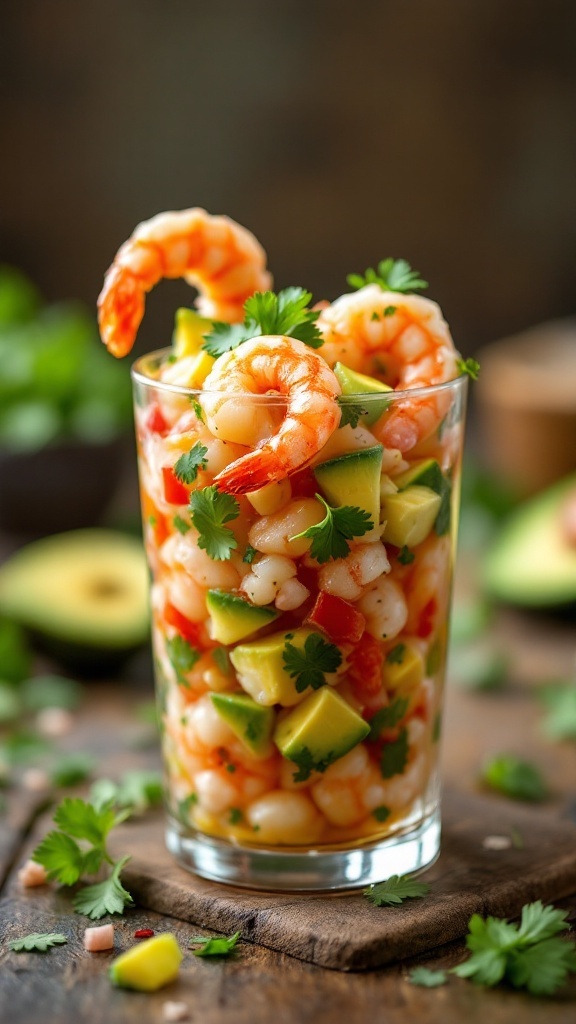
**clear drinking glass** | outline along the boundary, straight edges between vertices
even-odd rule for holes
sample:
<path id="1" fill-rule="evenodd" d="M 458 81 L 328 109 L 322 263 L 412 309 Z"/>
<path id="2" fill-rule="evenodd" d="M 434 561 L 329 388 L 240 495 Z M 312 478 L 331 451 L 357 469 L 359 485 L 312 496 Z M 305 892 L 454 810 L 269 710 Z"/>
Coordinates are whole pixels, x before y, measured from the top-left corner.
<path id="1" fill-rule="evenodd" d="M 214 509 L 213 475 L 278 428 L 286 406 L 281 396 L 226 395 L 229 441 L 212 434 L 203 420 L 207 394 L 160 381 L 157 376 L 171 354 L 166 350 L 139 359 L 133 370 L 143 525 L 151 576 L 152 633 L 166 781 L 167 845 L 183 865 L 206 878 L 257 888 L 284 890 L 326 890 L 357 886 L 425 868 L 437 858 L 440 842 L 438 755 L 458 511 L 467 380 L 464 376 L 434 387 L 401 392 L 364 393 L 343 399 L 344 422 L 309 466 L 248 496 L 225 499 L 217 531 L 202 518 L 205 500 Z M 327 512 L 318 495 L 332 508 L 352 507 L 369 513 L 373 527 L 350 541 L 351 551 L 344 559 L 322 561 L 311 555 L 312 536 L 294 538 L 322 520 Z M 404 455 L 378 441 L 386 422 L 417 424 L 419 442 Z M 173 467 L 194 445 L 201 464 L 184 475 Z"/>

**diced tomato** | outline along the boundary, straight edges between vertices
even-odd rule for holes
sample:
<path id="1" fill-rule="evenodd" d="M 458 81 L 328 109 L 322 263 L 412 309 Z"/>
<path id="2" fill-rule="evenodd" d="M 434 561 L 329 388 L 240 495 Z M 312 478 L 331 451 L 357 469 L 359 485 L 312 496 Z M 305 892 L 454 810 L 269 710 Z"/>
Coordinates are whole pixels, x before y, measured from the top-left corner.
<path id="1" fill-rule="evenodd" d="M 330 638 L 334 644 L 349 643 L 358 643 L 365 631 L 366 621 L 364 615 L 346 601 L 336 596 L 321 591 L 308 618 L 307 623 L 320 627 Z"/>
<path id="2" fill-rule="evenodd" d="M 152 432 L 163 435 L 167 433 L 169 429 L 169 426 L 158 404 L 154 402 L 151 406 L 148 414 L 146 418 L 146 427 Z"/>
<path id="3" fill-rule="evenodd" d="M 176 607 L 169 603 L 165 604 L 164 617 L 167 623 L 175 627 L 178 632 L 193 646 L 203 643 L 203 628 L 201 624 L 194 623 L 181 613 Z"/>
<path id="4" fill-rule="evenodd" d="M 349 665 L 347 676 L 357 698 L 362 702 L 367 701 L 379 693 L 382 685 L 382 672 L 384 656 L 380 642 L 369 634 L 365 632 L 359 642 L 355 645 L 349 657 Z"/>
<path id="5" fill-rule="evenodd" d="M 289 476 L 293 497 L 313 497 L 318 491 L 318 485 L 310 468 L 305 468 Z"/>
<path id="6" fill-rule="evenodd" d="M 188 503 L 189 497 L 189 492 L 185 485 L 181 483 L 175 475 L 172 467 L 163 467 L 162 472 L 163 478 L 164 496 L 166 501 L 171 504 L 178 505 L 184 505 Z"/>
<path id="7" fill-rule="evenodd" d="M 159 548 L 170 535 L 170 529 L 168 523 L 168 519 L 158 511 L 152 516 L 153 522 L 154 541 L 157 549 Z"/>
<path id="8" fill-rule="evenodd" d="M 432 597 L 424 606 L 420 613 L 416 632 L 419 637 L 426 638 L 430 636 L 434 629 L 434 621 L 437 613 L 438 605 L 436 597 Z"/>

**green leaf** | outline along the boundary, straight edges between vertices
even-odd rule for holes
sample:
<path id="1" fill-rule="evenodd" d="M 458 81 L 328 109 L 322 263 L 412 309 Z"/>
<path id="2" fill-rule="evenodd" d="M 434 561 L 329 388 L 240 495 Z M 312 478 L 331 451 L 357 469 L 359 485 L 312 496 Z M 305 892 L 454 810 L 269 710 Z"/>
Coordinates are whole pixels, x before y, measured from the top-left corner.
<path id="1" fill-rule="evenodd" d="M 198 399 L 194 398 L 191 398 L 190 401 L 195 414 L 199 422 L 204 423 L 204 416 L 202 407 Z"/>
<path id="2" fill-rule="evenodd" d="M 44 952 L 56 945 L 66 944 L 68 941 L 65 935 L 58 933 L 32 933 L 19 939 L 9 941 L 9 949 L 15 952 L 30 951 L 37 951 Z"/>
<path id="3" fill-rule="evenodd" d="M 42 675 L 28 679 L 23 682 L 20 690 L 26 710 L 32 713 L 48 708 L 56 707 L 72 711 L 78 707 L 84 694 L 84 688 L 76 681 L 56 675 Z"/>
<path id="4" fill-rule="evenodd" d="M 405 715 L 408 709 L 409 703 L 409 698 L 403 698 L 399 697 L 394 700 L 388 705 L 378 710 L 370 721 L 371 732 L 368 738 L 373 741 L 377 740 L 385 729 L 389 729 L 394 728 Z"/>
<path id="5" fill-rule="evenodd" d="M 231 553 L 238 545 L 232 530 L 228 528 L 224 524 L 235 519 L 239 516 L 240 508 L 239 503 L 233 496 L 220 492 L 215 484 L 193 492 L 190 498 L 190 505 L 192 522 L 199 535 L 198 546 L 206 551 L 213 560 L 226 560 L 230 558 Z"/>
<path id="6" fill-rule="evenodd" d="M 326 516 L 322 521 L 289 539 L 312 538 L 312 544 L 310 548 L 310 556 L 315 559 L 321 564 L 330 560 L 345 557 L 349 554 L 350 549 L 348 541 L 361 536 L 373 529 L 374 525 L 371 518 L 367 512 L 357 507 L 348 506 L 334 507 L 329 506 L 320 495 L 316 493 L 316 498 L 323 504 L 326 510 Z"/>
<path id="7" fill-rule="evenodd" d="M 50 879 L 54 879 L 64 885 L 72 885 L 78 881 L 85 869 L 85 854 L 73 838 L 61 832 L 54 830 L 46 835 L 36 847 L 32 854 L 32 860 L 44 866 Z"/>
<path id="8" fill-rule="evenodd" d="M 422 898 L 430 892 L 430 886 L 408 876 L 393 875 L 388 880 L 371 885 L 363 891 L 363 895 L 376 906 L 395 905 L 401 904 L 405 899 Z"/>
<path id="9" fill-rule="evenodd" d="M 303 651 L 286 640 L 282 656 L 285 669 L 290 677 L 295 679 L 295 686 L 298 693 L 302 692 L 309 687 L 315 690 L 326 684 L 325 674 L 335 672 L 342 662 L 342 655 L 338 648 L 333 644 L 326 641 L 318 633 L 313 633 L 306 637 Z"/>
<path id="10" fill-rule="evenodd" d="M 402 664 L 406 650 L 406 644 L 400 643 L 390 650 L 386 656 L 386 662 L 390 664 Z"/>
<path id="11" fill-rule="evenodd" d="M 68 797 L 63 800 L 54 813 L 53 820 L 62 831 L 75 838 L 86 840 L 97 846 L 103 846 L 110 831 L 117 823 L 117 817 L 113 807 L 107 806 L 97 809 L 91 804 L 79 798 Z"/>
<path id="12" fill-rule="evenodd" d="M 540 695 L 547 708 L 547 712 L 542 723 L 543 730 L 548 737 L 554 740 L 576 740 L 576 685 L 570 683 L 563 685 L 548 685 L 540 691 Z"/>
<path id="13" fill-rule="evenodd" d="M 453 973 L 462 978 L 472 978 L 476 983 L 487 987 L 491 987 L 497 984 L 503 979 L 506 968 L 506 955 L 497 949 L 485 949 L 472 955 L 468 960 L 453 969 Z"/>
<path id="14" fill-rule="evenodd" d="M 380 766 L 382 777 L 386 779 L 403 773 L 408 761 L 408 749 L 409 749 L 407 728 L 403 728 L 395 741 L 385 743 L 382 750 Z"/>
<path id="15" fill-rule="evenodd" d="M 415 560 L 415 555 L 405 544 L 400 550 L 397 556 L 397 559 L 400 564 L 407 565 L 411 564 Z"/>
<path id="16" fill-rule="evenodd" d="M 253 336 L 244 324 L 230 324 L 218 322 L 214 322 L 212 330 L 209 334 L 205 335 L 205 341 L 202 348 L 208 352 L 213 358 L 217 358 L 222 355 L 236 348 L 240 344 Z M 200 416 L 197 411 L 198 419 L 202 419 L 200 407 Z"/>
<path id="17" fill-rule="evenodd" d="M 142 813 L 152 807 L 161 804 L 163 797 L 163 788 L 162 777 L 159 772 L 151 770 L 132 770 L 123 774 L 118 784 L 108 779 L 98 779 L 90 789 L 90 801 L 97 807 L 101 807 L 106 804 L 113 803 L 115 807 L 137 813 Z"/>
<path id="18" fill-rule="evenodd" d="M 200 469 L 205 469 L 207 462 L 206 457 L 209 449 L 197 441 L 189 451 L 181 455 L 174 466 L 174 473 L 178 480 L 184 484 L 188 485 L 194 482 Z"/>
<path id="19" fill-rule="evenodd" d="M 409 980 L 411 984 L 418 986 L 429 988 L 435 988 L 446 984 L 448 979 L 445 971 L 441 970 L 436 971 L 425 967 L 416 967 L 409 973 Z"/>
<path id="20" fill-rule="evenodd" d="M 339 428 L 349 425 L 353 428 L 357 427 L 358 423 L 362 417 L 368 415 L 368 410 L 360 404 L 353 401 L 346 396 L 339 395 L 337 399 L 337 402 L 341 410 L 341 416 Z"/>
<path id="21" fill-rule="evenodd" d="M 120 881 L 120 873 L 131 858 L 127 856 L 115 863 L 111 874 L 105 881 L 85 887 L 76 894 L 73 901 L 76 912 L 87 916 L 93 920 L 99 919 L 106 914 L 123 914 L 125 906 L 131 906 L 134 902 L 130 894 L 123 886 Z"/>
<path id="22" fill-rule="evenodd" d="M 548 798 L 548 788 L 539 769 L 532 763 L 518 758 L 513 755 L 501 755 L 492 759 L 485 764 L 482 775 L 483 781 L 491 788 L 513 799 L 538 802 Z"/>
<path id="23" fill-rule="evenodd" d="M 188 682 L 185 675 L 192 670 L 200 657 L 200 652 L 193 647 L 181 634 L 176 633 L 173 637 L 165 641 L 168 657 L 175 671 L 178 681 L 181 685 L 188 686 Z"/>
<path id="24" fill-rule="evenodd" d="M 372 812 L 373 816 L 377 821 L 382 823 L 387 820 L 391 813 L 390 808 L 384 805 L 375 808 Z"/>
<path id="25" fill-rule="evenodd" d="M 53 785 L 59 787 L 65 787 L 74 786 L 86 780 L 94 768 L 95 761 L 92 755 L 80 752 L 62 755 L 50 769 L 50 779 Z"/>
<path id="26" fill-rule="evenodd" d="M 228 938 L 222 937 L 207 938 L 198 936 L 189 938 L 189 947 L 191 948 L 200 944 L 199 948 L 193 949 L 194 955 L 202 957 L 217 956 L 224 956 L 229 955 L 236 945 L 240 937 L 240 932 L 238 931 Z"/>
<path id="27" fill-rule="evenodd" d="M 567 912 L 557 909 L 551 906 L 544 906 L 540 900 L 522 907 L 522 914 L 518 937 L 523 942 L 538 942 L 555 936 L 569 928 Z"/>
<path id="28" fill-rule="evenodd" d="M 251 546 L 252 545 L 247 545 L 245 553 L 243 557 L 243 563 L 251 564 L 258 553 L 257 549 Z"/>
<path id="29" fill-rule="evenodd" d="M 368 268 L 364 275 L 349 274 L 346 281 L 354 288 L 361 288 L 370 284 L 378 284 L 385 291 L 396 291 L 402 293 L 407 293 L 428 288 L 428 283 L 422 279 L 417 271 L 413 271 L 407 261 L 403 259 L 396 260 L 390 257 L 379 262 L 376 272 L 373 268 Z M 384 311 L 384 316 L 393 315 L 388 310 L 395 312 L 395 307 L 388 306 Z"/>
<path id="30" fill-rule="evenodd" d="M 293 755 L 289 758 L 298 766 L 298 771 L 292 775 L 295 782 L 306 781 L 313 772 L 323 773 L 339 756 L 331 751 L 322 759 L 315 759 L 308 747 L 304 746 L 298 755 Z"/>
<path id="31" fill-rule="evenodd" d="M 176 529 L 184 536 L 190 529 L 190 524 L 186 522 L 183 518 L 176 514 L 173 519 L 173 524 Z"/>
<path id="32" fill-rule="evenodd" d="M 323 337 L 315 324 L 320 312 L 308 309 L 313 296 L 300 287 L 291 287 L 282 290 L 277 295 L 272 292 L 256 293 L 247 300 L 244 307 L 247 315 L 246 323 L 256 324 L 260 335 L 281 335 L 296 338 L 314 349 L 323 345 Z"/>
<path id="33" fill-rule="evenodd" d="M 474 358 L 470 358 L 466 359 L 456 359 L 456 367 L 460 376 L 467 375 L 474 381 L 478 380 L 480 369 L 480 365 Z"/>
<path id="34" fill-rule="evenodd" d="M 576 973 L 576 952 L 571 944 L 560 938 L 549 938 L 526 949 L 520 949 L 512 952 L 508 959 L 506 978 L 515 988 L 526 988 L 532 995 L 552 995 L 566 982 L 569 973 Z"/>

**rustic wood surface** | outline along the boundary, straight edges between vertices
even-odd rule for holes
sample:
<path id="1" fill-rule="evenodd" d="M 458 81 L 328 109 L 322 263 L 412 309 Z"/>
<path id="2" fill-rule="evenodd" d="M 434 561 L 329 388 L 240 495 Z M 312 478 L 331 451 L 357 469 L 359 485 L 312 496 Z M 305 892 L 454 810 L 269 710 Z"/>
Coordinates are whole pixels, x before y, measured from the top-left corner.
<path id="1" fill-rule="evenodd" d="M 573 1024 L 576 1012 L 576 978 L 556 998 L 543 1000 L 500 988 L 488 991 L 451 976 L 446 986 L 432 990 L 415 987 L 408 980 L 408 969 L 417 964 L 450 968 L 466 954 L 461 939 L 386 967 L 354 972 L 329 970 L 264 947 L 269 938 L 251 933 L 231 958 L 217 962 L 204 960 L 186 952 L 178 982 L 151 996 L 112 988 L 105 970 L 115 954 L 133 944 L 133 930 L 144 927 L 175 932 L 184 950 L 191 935 L 219 930 L 215 917 L 209 929 L 177 919 L 183 910 L 176 900 L 161 913 L 138 906 L 116 921 L 115 953 L 88 954 L 81 948 L 85 919 L 73 914 L 68 894 L 49 887 L 23 892 L 15 873 L 49 823 L 49 815 L 40 813 L 45 796 L 15 787 L 7 793 L 8 812 L 2 817 L 0 851 L 3 886 L 0 907 L 0 1021 L 4 1024 L 96 1024 L 100 1022 L 152 1024 L 162 1021 L 162 1004 L 169 999 L 185 1001 L 192 1021 L 204 1024 L 294 1024 L 379 1021 L 395 1024 L 405 1021 L 483 1024 Z M 464 799 L 465 814 L 459 825 L 466 831 L 468 818 L 476 816 L 479 768 L 485 756 L 505 750 L 522 754 L 539 764 L 551 785 L 552 797 L 538 812 L 538 835 L 524 827 L 533 812 L 503 798 L 487 797 L 492 818 L 473 823 L 474 857 L 485 858 L 477 839 L 507 824 L 519 827 L 527 846 L 518 853 L 518 885 L 525 886 L 527 873 L 535 875 L 533 887 L 523 889 L 527 899 L 549 894 L 538 890 L 538 874 L 529 854 L 553 846 L 539 882 L 546 883 L 558 854 L 557 835 L 567 836 L 574 813 L 576 782 L 576 750 L 573 744 L 551 744 L 540 731 L 542 710 L 533 693 L 537 684 L 572 670 L 575 644 L 574 627 L 507 613 L 499 619 L 494 632 L 508 645 L 514 664 L 510 685 L 496 693 L 472 693 L 453 685 L 449 687 L 443 760 L 445 777 L 454 796 L 446 800 L 446 811 L 460 814 L 458 797 Z M 157 764 L 157 752 L 146 745 L 150 735 L 134 716 L 134 705 L 151 694 L 129 680 L 120 687 L 94 684 L 77 719 L 76 729 L 61 743 L 67 750 L 93 750 L 98 762 L 98 775 L 116 775 L 127 767 Z M 65 932 L 70 942 L 45 954 L 9 952 L 8 939 L 44 930 Z M 477 873 L 478 894 L 470 887 L 469 899 L 481 899 L 494 880 L 491 870 Z M 558 900 L 576 922 L 575 895 Z M 447 885 L 441 862 L 429 874 Z M 332 901 L 339 908 L 355 897 L 343 896 Z M 375 915 L 390 916 L 397 910 L 374 910 Z M 152 823 L 145 820 L 130 827 L 148 829 Z M 243 892 L 244 907 L 254 898 Z M 220 921 L 221 931 L 229 932 L 228 922 Z M 150 856 L 160 847 L 157 834 Z M 166 877 L 180 870 L 170 865 Z M 451 856 L 448 842 L 443 857 Z"/>

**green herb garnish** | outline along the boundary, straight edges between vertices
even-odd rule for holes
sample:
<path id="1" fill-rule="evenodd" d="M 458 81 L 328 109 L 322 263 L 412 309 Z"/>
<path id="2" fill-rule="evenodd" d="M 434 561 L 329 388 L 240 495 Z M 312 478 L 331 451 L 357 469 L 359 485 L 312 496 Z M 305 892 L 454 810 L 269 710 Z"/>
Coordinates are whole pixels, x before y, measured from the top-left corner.
<path id="1" fill-rule="evenodd" d="M 402 774 L 406 766 L 408 759 L 408 738 L 407 729 L 403 728 L 395 741 L 385 743 L 382 750 L 380 766 L 381 772 L 383 778 L 391 778 L 396 775 Z"/>
<path id="2" fill-rule="evenodd" d="M 282 656 L 285 669 L 290 677 L 295 679 L 295 689 L 300 693 L 310 686 L 315 691 L 326 683 L 325 674 L 335 672 L 342 662 L 342 654 L 336 646 L 326 641 L 318 633 L 311 633 L 306 639 L 302 650 L 286 640 Z"/>
<path id="3" fill-rule="evenodd" d="M 368 415 L 368 410 L 360 404 L 354 402 L 346 396 L 341 395 L 336 399 L 341 409 L 341 416 L 339 428 L 349 425 L 353 428 L 357 427 L 358 423 L 362 417 Z"/>
<path id="4" fill-rule="evenodd" d="M 306 781 L 313 772 L 323 773 L 337 759 L 338 755 L 333 752 L 329 752 L 324 758 L 319 759 L 315 759 L 309 748 L 304 746 L 297 756 L 292 755 L 290 759 L 298 766 L 298 770 L 293 776 L 293 780 L 296 782 Z"/>
<path id="5" fill-rule="evenodd" d="M 392 258 L 388 258 L 379 262 L 376 270 L 368 268 L 364 275 L 353 274 L 347 275 L 347 282 L 352 287 L 358 289 L 370 284 L 377 284 L 385 291 L 394 291 L 402 293 L 407 293 L 428 288 L 428 283 L 422 279 L 417 271 L 413 271 L 407 261 L 403 259 L 396 260 Z M 395 312 L 396 307 L 389 307 L 384 310 L 384 315 L 392 315 L 385 310 L 391 310 Z"/>
<path id="6" fill-rule="evenodd" d="M 316 493 L 316 498 L 323 504 L 326 510 L 326 516 L 320 523 L 312 526 L 291 538 L 293 540 L 303 537 L 312 539 L 312 544 L 310 548 L 310 555 L 320 563 L 348 556 L 350 548 L 348 541 L 356 537 L 362 536 L 373 528 L 374 524 L 369 514 L 365 511 L 357 507 L 348 506 L 334 507 L 329 506 L 320 495 Z"/>
<path id="7" fill-rule="evenodd" d="M 488 761 L 484 767 L 482 777 L 484 782 L 493 789 L 513 799 L 535 802 L 543 801 L 548 795 L 548 789 L 540 771 L 533 763 L 520 759 L 513 755 L 501 755 Z"/>
<path id="8" fill-rule="evenodd" d="M 200 657 L 200 652 L 193 647 L 181 634 L 177 633 L 171 638 L 166 640 L 166 650 L 171 664 L 176 674 L 178 681 L 181 685 L 187 686 L 188 682 L 185 675 L 192 670 Z"/>
<path id="9" fill-rule="evenodd" d="M 183 484 L 190 485 L 196 480 L 199 469 L 205 469 L 207 462 L 206 457 L 208 453 L 208 449 L 199 442 L 196 442 L 191 450 L 181 455 L 174 466 L 173 471 L 178 480 Z"/>
<path id="10" fill-rule="evenodd" d="M 16 940 L 9 941 L 9 949 L 15 952 L 30 951 L 37 951 L 44 952 L 56 945 L 66 944 L 68 941 L 65 935 L 58 933 L 33 933 Z"/>
<path id="11" fill-rule="evenodd" d="M 239 545 L 232 531 L 223 524 L 235 519 L 239 516 L 240 508 L 239 503 L 233 496 L 219 491 L 215 484 L 193 492 L 190 498 L 191 519 L 199 535 L 198 546 L 206 551 L 213 560 L 226 560 L 230 558 L 231 552 Z"/>
<path id="12" fill-rule="evenodd" d="M 429 988 L 433 988 L 441 986 L 447 983 L 447 975 L 445 971 L 441 970 L 434 970 L 424 967 L 416 967 L 409 973 L 409 980 L 411 984 L 418 986 Z"/>
<path id="13" fill-rule="evenodd" d="M 414 552 L 409 549 L 405 544 L 400 550 L 397 556 L 397 561 L 404 565 L 409 565 L 415 560 L 415 556 Z"/>
<path id="14" fill-rule="evenodd" d="M 183 518 L 176 514 L 173 519 L 173 524 L 176 529 L 184 536 L 190 529 L 190 524 L 186 522 Z"/>
<path id="15" fill-rule="evenodd" d="M 206 336 L 203 348 L 216 358 L 252 338 L 264 335 L 281 335 L 295 338 L 316 349 L 323 344 L 322 336 L 316 324 L 320 312 L 308 308 L 313 296 L 302 288 L 292 287 L 283 290 L 276 294 L 270 291 L 254 293 L 244 304 L 245 318 L 242 325 L 232 325 L 215 322 L 211 334 Z"/>
<path id="16" fill-rule="evenodd" d="M 378 710 L 370 721 L 371 732 L 370 733 L 370 740 L 377 740 L 383 731 L 386 729 L 394 728 L 405 715 L 408 709 L 410 699 L 398 697 L 392 703 Z"/>
<path id="17" fill-rule="evenodd" d="M 234 949 L 240 937 L 240 932 L 238 931 L 228 938 L 224 937 L 209 938 L 197 936 L 190 939 L 189 944 L 190 948 L 199 944 L 199 948 L 193 949 L 194 955 L 202 957 L 215 956 L 226 956 Z"/>
<path id="18" fill-rule="evenodd" d="M 421 898 L 428 894 L 431 886 L 417 881 L 411 877 L 394 875 L 384 882 L 376 883 L 363 890 L 365 897 L 376 906 L 395 905 L 401 904 L 404 900 L 414 898 Z"/>
<path id="19" fill-rule="evenodd" d="M 542 725 L 543 730 L 549 738 L 560 741 L 567 740 L 576 740 L 576 685 L 570 683 L 566 684 L 549 685 L 541 689 L 539 694 L 547 709 Z"/>
<path id="20" fill-rule="evenodd" d="M 478 361 L 473 358 L 469 358 L 465 359 L 456 359 L 456 366 L 460 376 L 467 375 L 474 381 L 478 380 L 480 369 L 480 365 Z"/>

